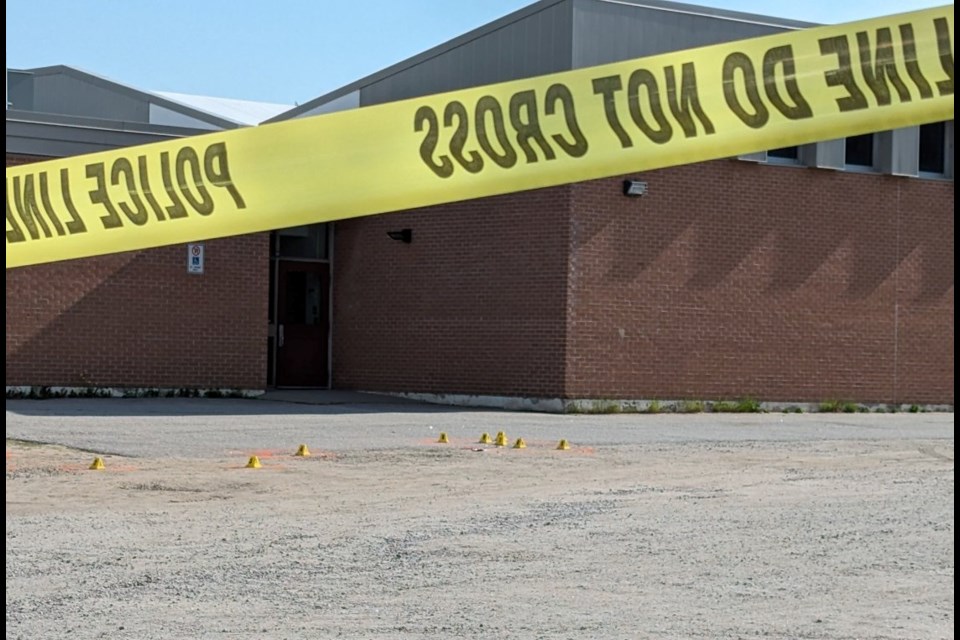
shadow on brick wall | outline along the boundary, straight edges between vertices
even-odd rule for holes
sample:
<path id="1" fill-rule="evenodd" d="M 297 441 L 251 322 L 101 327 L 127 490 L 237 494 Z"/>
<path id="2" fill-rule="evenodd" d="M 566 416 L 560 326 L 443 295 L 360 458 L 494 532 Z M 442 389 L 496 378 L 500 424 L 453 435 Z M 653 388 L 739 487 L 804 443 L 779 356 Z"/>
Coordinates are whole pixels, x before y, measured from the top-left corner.
<path id="1" fill-rule="evenodd" d="M 204 275 L 186 273 L 186 250 L 183 245 L 7 270 L 7 330 L 6 385 L 264 388 L 266 367 L 267 296 L 266 255 L 251 236 L 207 242 L 207 261 Z"/>
<path id="2" fill-rule="evenodd" d="M 920 281 L 908 293 L 908 300 L 922 304 L 934 303 L 953 287 L 953 183 L 777 166 L 762 166 L 726 160 L 646 173 L 650 191 L 641 199 L 624 198 L 616 189 L 620 179 L 595 181 L 575 186 L 573 234 L 574 248 L 611 256 L 603 280 L 627 285 L 665 258 L 681 261 L 673 263 L 674 275 L 681 266 L 690 272 L 683 285 L 698 289 L 712 289 L 726 283 L 735 271 L 753 271 L 752 280 L 770 294 L 790 293 L 804 287 L 816 273 L 827 270 L 829 279 L 842 283 L 846 295 L 856 299 L 870 296 L 906 262 L 917 269 Z"/>

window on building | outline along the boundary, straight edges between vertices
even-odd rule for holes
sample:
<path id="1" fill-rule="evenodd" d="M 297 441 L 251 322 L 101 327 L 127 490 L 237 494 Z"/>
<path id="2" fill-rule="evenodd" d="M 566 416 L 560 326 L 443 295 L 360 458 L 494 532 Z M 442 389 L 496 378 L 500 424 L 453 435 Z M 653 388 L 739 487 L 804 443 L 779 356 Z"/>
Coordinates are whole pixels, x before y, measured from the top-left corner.
<path id="1" fill-rule="evenodd" d="M 772 158 L 797 162 L 799 159 L 799 147 L 794 146 L 770 150 L 767 153 L 768 158 Z"/>
<path id="2" fill-rule="evenodd" d="M 945 174 L 946 129 L 946 123 L 938 122 L 919 126 L 919 170 L 922 173 Z"/>
<path id="3" fill-rule="evenodd" d="M 845 164 L 850 166 L 865 167 L 874 167 L 874 137 L 872 133 L 863 135 L 845 138 Z"/>
<path id="4" fill-rule="evenodd" d="M 322 260 L 328 258 L 328 225 L 322 223 L 313 225 L 281 229 L 275 233 L 278 240 L 277 257 L 287 259 Z"/>

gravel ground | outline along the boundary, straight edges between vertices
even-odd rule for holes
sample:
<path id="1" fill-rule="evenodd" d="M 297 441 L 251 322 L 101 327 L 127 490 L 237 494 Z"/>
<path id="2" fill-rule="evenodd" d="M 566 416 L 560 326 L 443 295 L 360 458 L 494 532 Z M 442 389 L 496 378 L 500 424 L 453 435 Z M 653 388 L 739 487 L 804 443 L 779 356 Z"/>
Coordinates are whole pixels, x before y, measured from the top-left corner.
<path id="1" fill-rule="evenodd" d="M 311 407 L 240 401 L 75 401 L 7 402 L 6 635 L 7 639 L 332 638 L 703 638 L 930 639 L 954 637 L 954 451 L 952 414 L 817 416 L 552 416 L 406 407 Z M 526 450 L 474 445 L 479 432 L 501 430 L 527 439 Z M 105 453 L 106 471 L 88 471 L 93 452 Z M 303 459 L 291 455 L 301 441 L 315 454 Z M 251 454 L 260 455 L 263 469 L 242 468 Z M 559 436 L 572 440 L 571 451 L 553 450 Z M 440 429 L 450 432 L 451 444 L 435 444 Z"/>

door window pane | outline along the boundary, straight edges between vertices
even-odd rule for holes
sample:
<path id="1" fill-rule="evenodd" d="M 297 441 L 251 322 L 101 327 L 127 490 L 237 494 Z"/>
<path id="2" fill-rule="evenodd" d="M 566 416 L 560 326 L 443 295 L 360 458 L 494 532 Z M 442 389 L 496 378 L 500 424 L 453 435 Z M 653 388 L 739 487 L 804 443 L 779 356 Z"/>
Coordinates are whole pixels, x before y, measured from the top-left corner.
<path id="1" fill-rule="evenodd" d="M 278 250 L 280 258 L 305 259 L 324 259 L 328 258 L 327 243 L 328 224 L 324 223 L 278 230 L 279 243 Z"/>
<path id="2" fill-rule="evenodd" d="M 281 322 L 285 324 L 300 325 L 317 325 L 321 324 L 323 310 L 320 274 L 312 271 L 289 271 L 285 274 L 284 283 L 285 289 L 283 299 L 283 307 L 280 311 Z"/>

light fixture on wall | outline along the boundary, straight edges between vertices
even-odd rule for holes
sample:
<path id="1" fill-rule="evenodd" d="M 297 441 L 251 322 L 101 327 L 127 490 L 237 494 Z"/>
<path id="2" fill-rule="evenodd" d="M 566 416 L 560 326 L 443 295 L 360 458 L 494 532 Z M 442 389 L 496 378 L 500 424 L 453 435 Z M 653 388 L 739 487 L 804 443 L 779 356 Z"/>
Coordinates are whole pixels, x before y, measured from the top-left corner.
<path id="1" fill-rule="evenodd" d="M 639 197 L 646 194 L 648 186 L 646 182 L 634 180 L 624 180 L 623 185 L 623 195 L 630 197 Z"/>
<path id="2" fill-rule="evenodd" d="M 394 240 L 403 242 L 408 244 L 412 242 L 412 229 L 406 228 L 396 231 L 388 231 L 387 234 L 390 238 Z"/>

